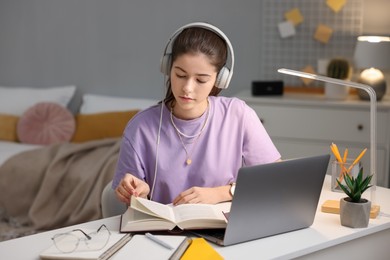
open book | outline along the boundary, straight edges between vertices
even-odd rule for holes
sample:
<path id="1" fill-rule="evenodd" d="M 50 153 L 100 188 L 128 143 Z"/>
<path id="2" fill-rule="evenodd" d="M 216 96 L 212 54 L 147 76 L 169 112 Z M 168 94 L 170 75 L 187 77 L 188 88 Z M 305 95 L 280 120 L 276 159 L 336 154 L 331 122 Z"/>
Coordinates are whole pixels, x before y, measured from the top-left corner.
<path id="1" fill-rule="evenodd" d="M 131 205 L 123 215 L 122 214 L 120 232 L 127 232 L 148 231 L 167 230 L 171 230 L 177 227 L 183 230 L 188 229 L 224 228 L 226 228 L 227 222 L 223 212 L 229 212 L 231 203 L 230 202 L 213 205 L 209 204 L 185 204 L 174 206 L 171 204 L 166 205 L 138 197 L 132 196 L 131 201 Z"/>

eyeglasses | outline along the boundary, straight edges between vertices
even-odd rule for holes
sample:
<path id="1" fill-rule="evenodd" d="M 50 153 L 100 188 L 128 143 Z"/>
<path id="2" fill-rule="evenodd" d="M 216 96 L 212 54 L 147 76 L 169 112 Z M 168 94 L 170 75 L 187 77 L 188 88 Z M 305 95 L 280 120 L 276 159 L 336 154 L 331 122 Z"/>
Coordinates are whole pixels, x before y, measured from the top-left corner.
<path id="1" fill-rule="evenodd" d="M 53 242 L 58 250 L 64 253 L 69 253 L 74 252 L 77 248 L 79 252 L 80 251 L 94 251 L 102 249 L 107 243 L 111 234 L 107 228 L 104 224 L 99 227 L 97 231 L 91 233 L 87 233 L 80 229 L 75 229 L 69 232 L 57 234 L 52 237 Z"/>

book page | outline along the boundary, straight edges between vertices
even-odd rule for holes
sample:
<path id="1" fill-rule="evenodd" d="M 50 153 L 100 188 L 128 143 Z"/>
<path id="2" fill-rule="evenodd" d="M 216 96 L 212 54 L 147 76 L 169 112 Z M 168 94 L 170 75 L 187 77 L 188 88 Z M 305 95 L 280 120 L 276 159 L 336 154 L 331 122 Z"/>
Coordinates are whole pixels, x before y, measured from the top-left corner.
<path id="1" fill-rule="evenodd" d="M 131 207 L 135 209 L 144 213 L 162 218 L 176 223 L 175 218 L 175 217 L 172 211 L 171 206 L 166 205 L 156 202 L 148 200 L 143 198 L 131 196 Z"/>
<path id="2" fill-rule="evenodd" d="M 218 210 L 216 209 L 218 208 L 213 205 L 205 204 L 182 204 L 184 205 L 179 205 L 174 207 L 173 209 L 177 223 L 190 220 L 212 219 L 219 220 L 225 220 L 225 218 L 222 212 L 222 210 Z"/>
<path id="3" fill-rule="evenodd" d="M 231 203 L 230 202 L 213 205 L 209 204 L 186 204 L 175 206 L 171 204 L 167 205 L 141 198 L 132 196 L 131 203 L 131 207 L 137 210 L 147 214 L 163 218 L 171 221 L 175 223 L 185 222 L 191 220 L 197 222 L 197 220 L 211 220 L 223 223 L 226 223 L 226 219 L 222 212 L 229 212 Z"/>
<path id="4" fill-rule="evenodd" d="M 158 220 L 165 222 L 168 222 L 160 217 L 158 217 L 153 215 L 147 214 L 138 210 L 132 208 L 128 208 L 126 212 L 122 215 L 123 222 L 125 223 L 129 222 L 133 223 L 149 221 Z"/>
<path id="5" fill-rule="evenodd" d="M 171 221 L 159 217 L 153 216 L 155 215 L 146 214 L 133 208 L 129 207 L 126 212 L 122 215 L 120 229 L 123 232 L 134 232 L 152 230 L 171 230 L 177 225 Z"/>

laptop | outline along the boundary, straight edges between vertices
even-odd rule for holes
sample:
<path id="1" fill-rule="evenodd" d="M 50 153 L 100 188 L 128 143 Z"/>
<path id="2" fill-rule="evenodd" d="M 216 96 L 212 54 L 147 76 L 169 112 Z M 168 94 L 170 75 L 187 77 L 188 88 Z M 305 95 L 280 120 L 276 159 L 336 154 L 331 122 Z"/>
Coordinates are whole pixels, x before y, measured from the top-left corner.
<path id="1" fill-rule="evenodd" d="M 211 242 L 224 246 L 230 245 L 292 231 L 306 228 L 312 225 L 315 215 L 318 203 L 329 162 L 330 154 L 288 160 L 272 163 L 240 168 L 237 177 L 235 193 L 228 216 L 228 221 L 226 229 L 198 230 L 192 232 L 196 235 L 202 237 Z"/>

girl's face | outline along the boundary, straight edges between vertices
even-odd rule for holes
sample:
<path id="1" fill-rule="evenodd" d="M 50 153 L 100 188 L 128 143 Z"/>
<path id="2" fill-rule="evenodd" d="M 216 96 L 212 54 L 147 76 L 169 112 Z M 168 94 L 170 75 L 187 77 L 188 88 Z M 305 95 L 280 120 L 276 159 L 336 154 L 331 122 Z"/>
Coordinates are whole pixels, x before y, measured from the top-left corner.
<path id="1" fill-rule="evenodd" d="M 174 115 L 179 118 L 184 119 L 193 119 L 201 116 L 207 108 L 208 103 L 207 98 L 215 83 L 217 74 L 215 66 L 211 64 L 207 56 L 201 53 L 190 53 L 178 56 L 172 65 L 172 68 L 170 74 L 171 86 L 172 92 L 175 98 Z"/>

